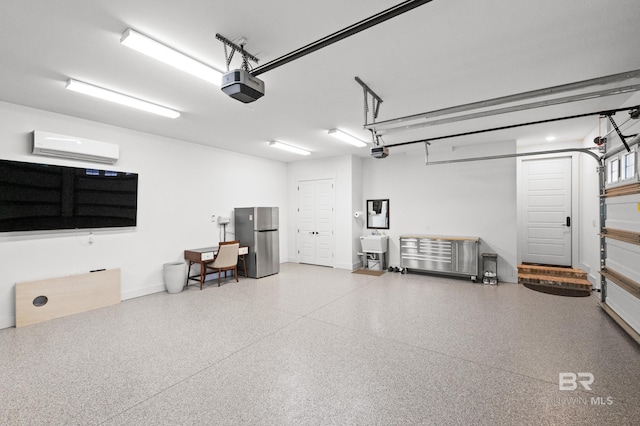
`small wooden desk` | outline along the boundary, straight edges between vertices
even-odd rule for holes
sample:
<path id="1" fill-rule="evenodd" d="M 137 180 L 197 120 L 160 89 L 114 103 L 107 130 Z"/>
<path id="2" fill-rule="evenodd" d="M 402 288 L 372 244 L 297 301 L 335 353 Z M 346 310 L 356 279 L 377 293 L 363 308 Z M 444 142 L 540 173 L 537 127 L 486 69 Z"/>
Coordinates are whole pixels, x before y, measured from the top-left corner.
<path id="1" fill-rule="evenodd" d="M 190 280 L 198 280 L 200 284 L 201 289 L 206 277 L 206 264 L 213 261 L 218 250 L 218 246 L 204 248 L 184 250 L 184 257 L 189 263 L 189 265 L 185 285 L 188 286 Z M 248 247 L 244 246 L 239 246 L 239 259 L 243 262 L 244 276 L 247 277 L 247 272 L 245 256 L 248 254 Z M 200 265 L 200 274 L 198 275 L 191 276 L 190 273 L 191 266 L 196 263 Z"/>

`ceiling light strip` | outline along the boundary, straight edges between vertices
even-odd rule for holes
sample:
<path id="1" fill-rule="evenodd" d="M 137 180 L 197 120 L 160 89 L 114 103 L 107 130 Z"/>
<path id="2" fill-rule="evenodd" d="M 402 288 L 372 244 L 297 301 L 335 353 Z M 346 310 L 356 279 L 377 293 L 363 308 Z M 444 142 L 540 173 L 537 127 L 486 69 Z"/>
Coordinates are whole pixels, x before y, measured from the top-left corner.
<path id="1" fill-rule="evenodd" d="M 97 86 L 86 83 L 73 79 L 69 79 L 66 85 L 66 89 L 81 93 L 112 102 L 170 118 L 176 118 L 180 116 L 179 112 L 174 110 L 126 95 Z"/>
<path id="2" fill-rule="evenodd" d="M 367 143 L 339 129 L 336 128 L 328 130 L 328 134 L 344 142 L 348 143 L 357 147 L 365 147 Z"/>
<path id="3" fill-rule="evenodd" d="M 589 87 L 614 83 L 629 80 L 635 78 L 640 78 L 640 69 L 611 75 L 587 80 L 520 93 L 462 105 L 396 118 L 365 125 L 366 129 L 374 128 L 378 129 L 400 123 L 458 113 L 475 109 L 478 109 L 526 100 L 537 97 L 548 96 Z"/>
<path id="4" fill-rule="evenodd" d="M 221 72 L 207 65 L 168 46 L 146 36 L 130 28 L 123 33 L 120 41 L 121 44 L 162 62 L 216 85 L 220 86 L 222 76 Z"/>
<path id="5" fill-rule="evenodd" d="M 301 148 L 283 143 L 279 141 L 271 141 L 270 143 L 269 141 L 269 146 L 283 150 L 301 155 L 310 155 L 310 152 Z"/>
<path id="6" fill-rule="evenodd" d="M 534 102 L 526 104 L 467 114 L 441 119 L 428 121 L 407 125 L 376 130 L 376 135 L 380 136 L 427 127 L 480 118 L 539 108 L 603 97 L 629 93 L 640 90 L 640 84 L 627 86 L 603 90 L 576 95 L 562 97 L 551 100 Z"/>

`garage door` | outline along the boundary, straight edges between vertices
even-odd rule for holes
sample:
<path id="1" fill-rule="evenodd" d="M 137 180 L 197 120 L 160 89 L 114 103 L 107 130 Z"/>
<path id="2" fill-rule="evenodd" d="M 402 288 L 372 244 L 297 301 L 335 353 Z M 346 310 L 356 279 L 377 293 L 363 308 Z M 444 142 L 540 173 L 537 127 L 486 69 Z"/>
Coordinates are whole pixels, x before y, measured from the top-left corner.
<path id="1" fill-rule="evenodd" d="M 640 341 L 640 270 L 638 263 L 640 256 L 640 181 L 638 171 L 638 145 L 630 146 L 630 153 L 616 137 L 613 143 L 609 142 L 605 156 L 604 187 L 601 196 L 601 211 L 604 221 L 601 243 L 602 247 L 602 293 L 603 308 L 638 341 Z M 640 132 L 640 127 L 637 123 L 633 132 Z M 632 132 L 627 129 L 625 133 Z"/>

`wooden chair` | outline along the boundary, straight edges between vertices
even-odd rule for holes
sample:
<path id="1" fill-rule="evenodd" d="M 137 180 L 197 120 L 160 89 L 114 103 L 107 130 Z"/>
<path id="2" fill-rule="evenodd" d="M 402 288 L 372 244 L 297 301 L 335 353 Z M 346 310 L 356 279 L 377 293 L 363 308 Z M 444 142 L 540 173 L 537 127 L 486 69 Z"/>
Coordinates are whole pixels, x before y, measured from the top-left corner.
<path id="1" fill-rule="evenodd" d="M 239 251 L 239 241 L 235 240 L 236 241 L 220 242 L 218 251 L 213 261 L 213 262 L 206 264 L 206 270 L 214 270 L 218 275 L 218 287 L 220 286 L 221 274 L 224 270 L 226 278 L 226 272 L 232 269 L 237 283 L 238 281 L 237 267 Z"/>

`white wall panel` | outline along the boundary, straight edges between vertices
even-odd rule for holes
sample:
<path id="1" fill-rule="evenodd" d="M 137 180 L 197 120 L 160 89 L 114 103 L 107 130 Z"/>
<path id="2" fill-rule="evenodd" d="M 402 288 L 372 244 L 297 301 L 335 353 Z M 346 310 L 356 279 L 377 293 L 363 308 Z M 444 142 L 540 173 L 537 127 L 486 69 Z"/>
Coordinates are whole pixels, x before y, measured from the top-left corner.
<path id="1" fill-rule="evenodd" d="M 138 227 L 116 230 L 93 230 L 93 245 L 88 242 L 89 231 L 43 231 L 0 234 L 0 328 L 13 326 L 15 318 L 15 283 L 68 275 L 96 269 L 120 268 L 122 296 L 126 299 L 165 290 L 161 269 L 164 263 L 183 260 L 183 249 L 214 245 L 222 239 L 219 225 L 211 220 L 211 215 L 233 217 L 233 207 L 260 205 L 280 207 L 280 259 L 287 259 L 287 217 L 286 164 L 221 150 L 201 145 L 161 137 L 62 115 L 0 102 L 0 158 L 18 161 L 46 163 L 80 167 L 92 163 L 30 156 L 30 132 L 35 129 L 117 143 L 121 149 L 121 159 L 113 166 L 100 166 L 107 169 L 139 173 L 138 214 Z M 226 229 L 233 231 L 232 224 Z"/>
<path id="2" fill-rule="evenodd" d="M 516 158 L 440 165 L 425 165 L 424 149 L 420 148 L 404 153 L 391 150 L 389 157 L 382 159 L 370 158 L 363 160 L 363 199 L 390 198 L 389 264 L 399 266 L 399 235 L 418 234 L 477 237 L 481 239 L 480 252 L 498 253 L 498 274 L 501 281 L 517 283 L 516 262 L 517 232 L 516 207 Z M 515 151 L 515 142 L 503 142 L 480 147 L 470 146 L 450 149 L 430 147 L 430 161 L 490 155 Z M 371 233 L 363 226 L 362 233 Z"/>
<path id="3" fill-rule="evenodd" d="M 601 279 L 599 272 L 600 268 L 599 205 L 599 183 L 597 169 L 597 162 L 589 155 L 580 154 L 579 159 L 579 177 L 578 181 L 579 193 L 578 210 L 581 214 L 580 221 L 576 221 L 579 244 L 578 261 L 576 265 L 587 272 L 590 281 L 595 289 L 600 289 Z M 583 147 L 592 149 L 594 138 L 600 134 L 597 127 L 593 132 L 584 139 Z"/>

